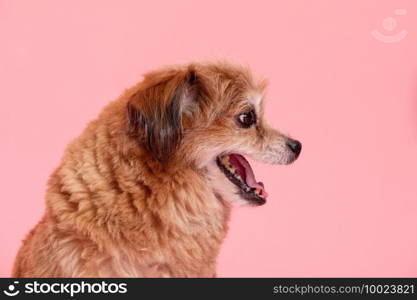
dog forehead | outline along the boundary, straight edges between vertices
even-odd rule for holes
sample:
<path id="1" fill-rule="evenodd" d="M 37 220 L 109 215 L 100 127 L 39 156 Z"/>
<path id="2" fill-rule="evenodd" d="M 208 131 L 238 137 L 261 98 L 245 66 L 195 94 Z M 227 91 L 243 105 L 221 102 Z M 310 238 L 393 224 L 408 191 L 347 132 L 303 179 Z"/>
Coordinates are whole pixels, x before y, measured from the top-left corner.
<path id="1" fill-rule="evenodd" d="M 263 97 L 263 95 L 261 92 L 257 91 L 250 91 L 247 96 L 247 101 L 254 107 L 257 112 L 261 111 L 261 105 Z"/>

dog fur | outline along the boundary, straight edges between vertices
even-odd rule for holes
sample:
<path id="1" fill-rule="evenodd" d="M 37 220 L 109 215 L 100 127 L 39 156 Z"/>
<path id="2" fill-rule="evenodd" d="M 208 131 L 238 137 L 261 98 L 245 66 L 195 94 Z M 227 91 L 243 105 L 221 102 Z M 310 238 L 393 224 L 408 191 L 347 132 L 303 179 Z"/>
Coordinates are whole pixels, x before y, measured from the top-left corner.
<path id="1" fill-rule="evenodd" d="M 232 203 L 249 204 L 236 191 L 237 187 L 228 181 L 216 166 L 215 159 L 220 153 L 237 152 L 267 163 L 289 164 L 296 158 L 286 146 L 287 137 L 267 125 L 263 118 L 262 100 L 266 83 L 253 78 L 248 68 L 224 62 L 214 63 L 198 63 L 164 68 L 144 75 L 144 79 L 106 107 L 96 120 L 92 121 L 80 136 L 69 144 L 59 165 L 50 178 L 46 195 L 46 211 L 42 219 L 26 237 L 17 255 L 12 276 L 17 277 L 214 277 L 219 248 L 225 236 Z M 249 107 L 255 109 L 258 119 L 255 127 L 244 129 L 236 125 L 235 116 Z"/>

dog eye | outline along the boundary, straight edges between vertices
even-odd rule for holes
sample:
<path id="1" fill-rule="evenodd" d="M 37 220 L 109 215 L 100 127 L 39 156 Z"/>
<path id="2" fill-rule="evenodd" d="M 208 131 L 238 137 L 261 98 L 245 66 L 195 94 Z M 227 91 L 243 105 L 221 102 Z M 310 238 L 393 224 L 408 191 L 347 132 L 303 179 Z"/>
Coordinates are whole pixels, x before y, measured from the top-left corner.
<path id="1" fill-rule="evenodd" d="M 238 120 L 242 127 L 247 128 L 248 128 L 254 124 L 256 123 L 256 116 L 254 111 L 252 109 L 251 111 L 238 115 Z"/>

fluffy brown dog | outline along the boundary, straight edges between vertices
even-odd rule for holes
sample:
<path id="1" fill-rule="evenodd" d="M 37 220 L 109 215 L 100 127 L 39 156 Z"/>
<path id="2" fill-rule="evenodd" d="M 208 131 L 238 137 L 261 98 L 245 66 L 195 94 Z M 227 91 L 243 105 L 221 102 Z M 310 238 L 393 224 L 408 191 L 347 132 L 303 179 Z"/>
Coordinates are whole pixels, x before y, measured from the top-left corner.
<path id="1" fill-rule="evenodd" d="M 97 119 L 89 124 L 83 133 L 68 146 L 61 163 L 51 176 L 46 197 L 46 213 L 37 226 L 28 234 L 17 256 L 13 272 L 14 277 L 210 277 L 215 276 L 216 257 L 227 230 L 227 224 L 231 203 L 258 205 L 264 204 L 267 196 L 263 184 L 256 181 L 252 169 L 243 155 L 271 164 L 289 164 L 297 158 L 302 145 L 270 128 L 262 118 L 262 101 L 265 83 L 254 81 L 248 69 L 225 63 L 200 64 L 194 63 L 185 66 L 171 67 L 148 73 L 142 81 L 107 106 Z"/>

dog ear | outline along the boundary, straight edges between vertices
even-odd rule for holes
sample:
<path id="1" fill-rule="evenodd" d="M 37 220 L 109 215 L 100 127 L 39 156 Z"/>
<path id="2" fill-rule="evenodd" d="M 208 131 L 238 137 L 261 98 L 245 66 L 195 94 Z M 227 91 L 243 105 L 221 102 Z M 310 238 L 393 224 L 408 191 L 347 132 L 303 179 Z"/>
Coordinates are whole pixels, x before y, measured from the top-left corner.
<path id="1" fill-rule="evenodd" d="M 183 134 L 183 114 L 188 114 L 193 105 L 194 99 L 193 85 L 196 80 L 196 75 L 194 70 L 174 70 L 170 71 L 150 73 L 146 75 L 144 81 L 140 84 L 139 89 L 132 97 L 127 104 L 127 117 L 129 134 L 141 138 L 146 148 L 153 157 L 158 161 L 162 163 L 167 162 L 178 147 L 181 141 Z"/>

